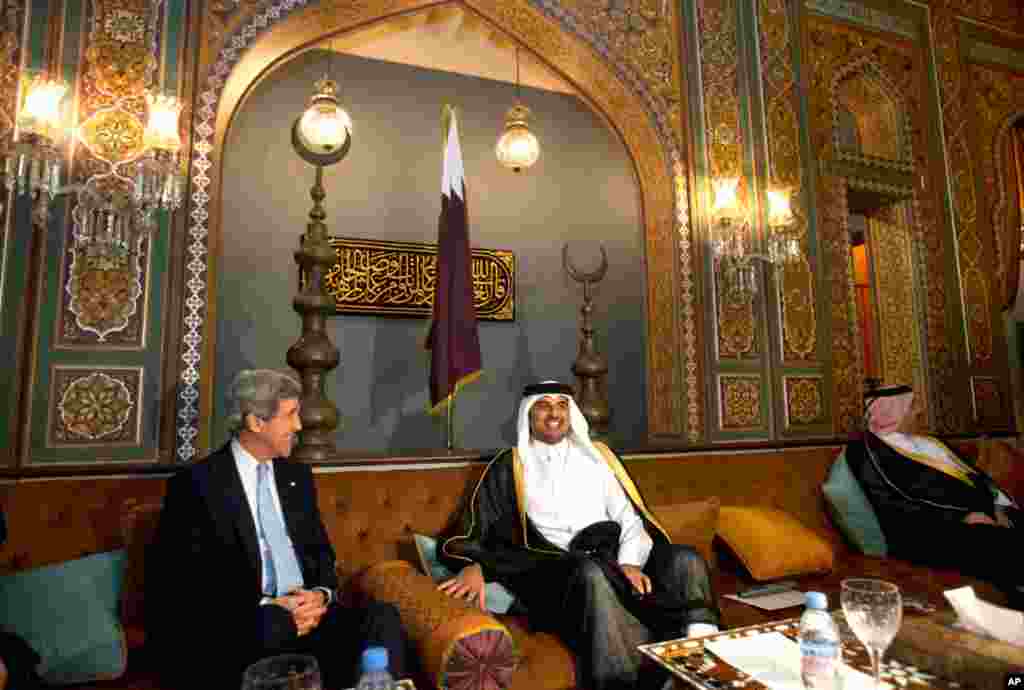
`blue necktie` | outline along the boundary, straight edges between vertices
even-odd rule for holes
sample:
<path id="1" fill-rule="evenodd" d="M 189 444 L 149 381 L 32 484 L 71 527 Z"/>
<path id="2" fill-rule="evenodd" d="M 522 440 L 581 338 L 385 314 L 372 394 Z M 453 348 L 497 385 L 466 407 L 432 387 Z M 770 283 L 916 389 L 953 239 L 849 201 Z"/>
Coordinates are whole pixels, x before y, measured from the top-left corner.
<path id="1" fill-rule="evenodd" d="M 282 520 L 275 508 L 271 491 L 269 475 L 269 466 L 265 463 L 259 463 L 257 489 L 258 525 L 264 544 L 264 552 L 262 556 L 264 592 L 272 596 L 280 596 L 304 585 L 300 567 L 288 537 Z"/>

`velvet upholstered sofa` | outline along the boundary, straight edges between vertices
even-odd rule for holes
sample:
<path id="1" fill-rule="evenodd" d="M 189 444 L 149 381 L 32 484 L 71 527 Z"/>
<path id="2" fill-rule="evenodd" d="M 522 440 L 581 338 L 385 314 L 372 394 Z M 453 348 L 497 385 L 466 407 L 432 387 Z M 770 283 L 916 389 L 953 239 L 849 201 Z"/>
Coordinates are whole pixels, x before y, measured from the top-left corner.
<path id="1" fill-rule="evenodd" d="M 420 469 L 317 470 L 320 508 L 337 553 L 337 565 L 346 596 L 355 599 L 371 595 L 397 604 L 418 653 L 417 687 L 545 689 L 564 690 L 577 687 L 573 656 L 554 636 L 531 631 L 525 618 L 492 615 L 443 596 L 419 566 L 412 534 L 438 534 L 483 470 L 483 462 L 466 462 Z M 975 584 L 981 596 L 997 602 L 1003 600 L 994 589 L 953 572 L 921 567 L 893 559 L 863 556 L 849 546 L 830 519 L 821 490 L 839 448 L 821 447 L 784 450 L 626 456 L 626 461 L 647 503 L 677 541 L 693 543 L 712 560 L 719 595 L 742 590 L 769 576 L 796 579 L 801 587 L 825 590 L 834 604 L 840 579 L 854 574 L 884 577 L 898 582 L 905 591 L 941 605 L 943 590 L 964 583 Z M 120 613 L 127 649 L 127 671 L 119 677 L 72 687 L 118 690 L 147 690 L 160 687 L 146 654 L 142 613 L 145 605 L 144 546 L 151 537 L 163 493 L 163 478 L 94 478 L 0 484 L 0 498 L 13 528 L 10 542 L 0 550 L 0 573 L 23 570 L 96 552 L 124 549 L 126 554 Z M 987 441 L 961 447 L 997 478 L 1021 475 L 1018 459 L 1003 443 Z M 761 517 L 782 516 L 754 526 L 755 553 L 737 553 L 722 537 L 743 540 L 745 531 L 729 525 L 737 511 L 759 509 Z M 723 626 L 734 627 L 766 621 L 768 614 L 732 600 L 721 599 Z M 830 557 L 825 567 L 820 563 L 822 544 Z M 818 544 L 799 553 L 807 538 Z M 769 615 L 798 615 L 796 609 Z"/>

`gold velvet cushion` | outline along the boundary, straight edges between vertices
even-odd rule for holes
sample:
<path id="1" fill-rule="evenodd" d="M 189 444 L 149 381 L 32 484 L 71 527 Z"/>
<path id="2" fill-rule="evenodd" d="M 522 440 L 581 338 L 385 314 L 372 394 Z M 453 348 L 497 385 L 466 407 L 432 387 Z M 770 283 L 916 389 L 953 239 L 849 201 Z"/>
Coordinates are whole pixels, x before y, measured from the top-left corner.
<path id="1" fill-rule="evenodd" d="M 693 546 L 709 564 L 713 562 L 712 542 L 716 532 L 719 520 L 720 500 L 716 497 L 704 500 L 664 506 L 658 506 L 651 509 L 655 517 L 668 533 L 672 543 Z"/>
<path id="2" fill-rule="evenodd" d="M 358 594 L 392 604 L 398 609 L 403 627 L 410 641 L 415 645 L 423 669 L 436 687 L 451 690 L 495 690 L 509 687 L 520 658 L 508 629 L 487 612 L 440 592 L 433 580 L 417 571 L 411 563 L 393 560 L 380 562 L 368 568 L 355 578 L 354 589 Z"/>
<path id="3" fill-rule="evenodd" d="M 787 513 L 774 508 L 754 507 L 721 506 L 717 533 L 726 544 L 737 556 L 755 580 L 768 580 L 805 574 L 830 571 L 833 567 L 834 555 L 832 545 L 824 538 L 808 528 Z"/>

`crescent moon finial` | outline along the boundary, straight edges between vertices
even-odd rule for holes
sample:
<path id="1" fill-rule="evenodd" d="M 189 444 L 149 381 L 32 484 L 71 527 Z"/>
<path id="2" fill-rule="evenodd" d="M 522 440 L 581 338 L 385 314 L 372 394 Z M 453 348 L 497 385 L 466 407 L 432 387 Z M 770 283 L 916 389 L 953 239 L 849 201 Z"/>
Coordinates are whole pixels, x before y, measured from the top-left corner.
<path id="1" fill-rule="evenodd" d="M 607 255 L 604 246 L 600 244 L 601 262 L 597 268 L 591 272 L 582 272 L 573 265 L 568 253 L 568 243 L 565 243 L 562 250 L 563 262 L 566 271 L 575 281 L 585 283 L 596 283 L 601 281 L 604 277 L 607 271 L 608 267 Z"/>

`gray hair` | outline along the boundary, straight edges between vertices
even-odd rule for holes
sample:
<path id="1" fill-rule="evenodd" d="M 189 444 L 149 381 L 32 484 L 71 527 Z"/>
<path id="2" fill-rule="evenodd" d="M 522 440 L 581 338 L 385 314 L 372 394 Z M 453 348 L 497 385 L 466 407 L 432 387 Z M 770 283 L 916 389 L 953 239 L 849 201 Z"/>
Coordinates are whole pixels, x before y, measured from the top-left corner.
<path id="1" fill-rule="evenodd" d="M 281 401 L 301 398 L 302 390 L 301 384 L 290 374 L 268 369 L 241 370 L 231 383 L 227 396 L 227 425 L 231 434 L 236 435 L 246 428 L 246 418 L 250 413 L 262 420 L 266 421 L 274 417 Z"/>

